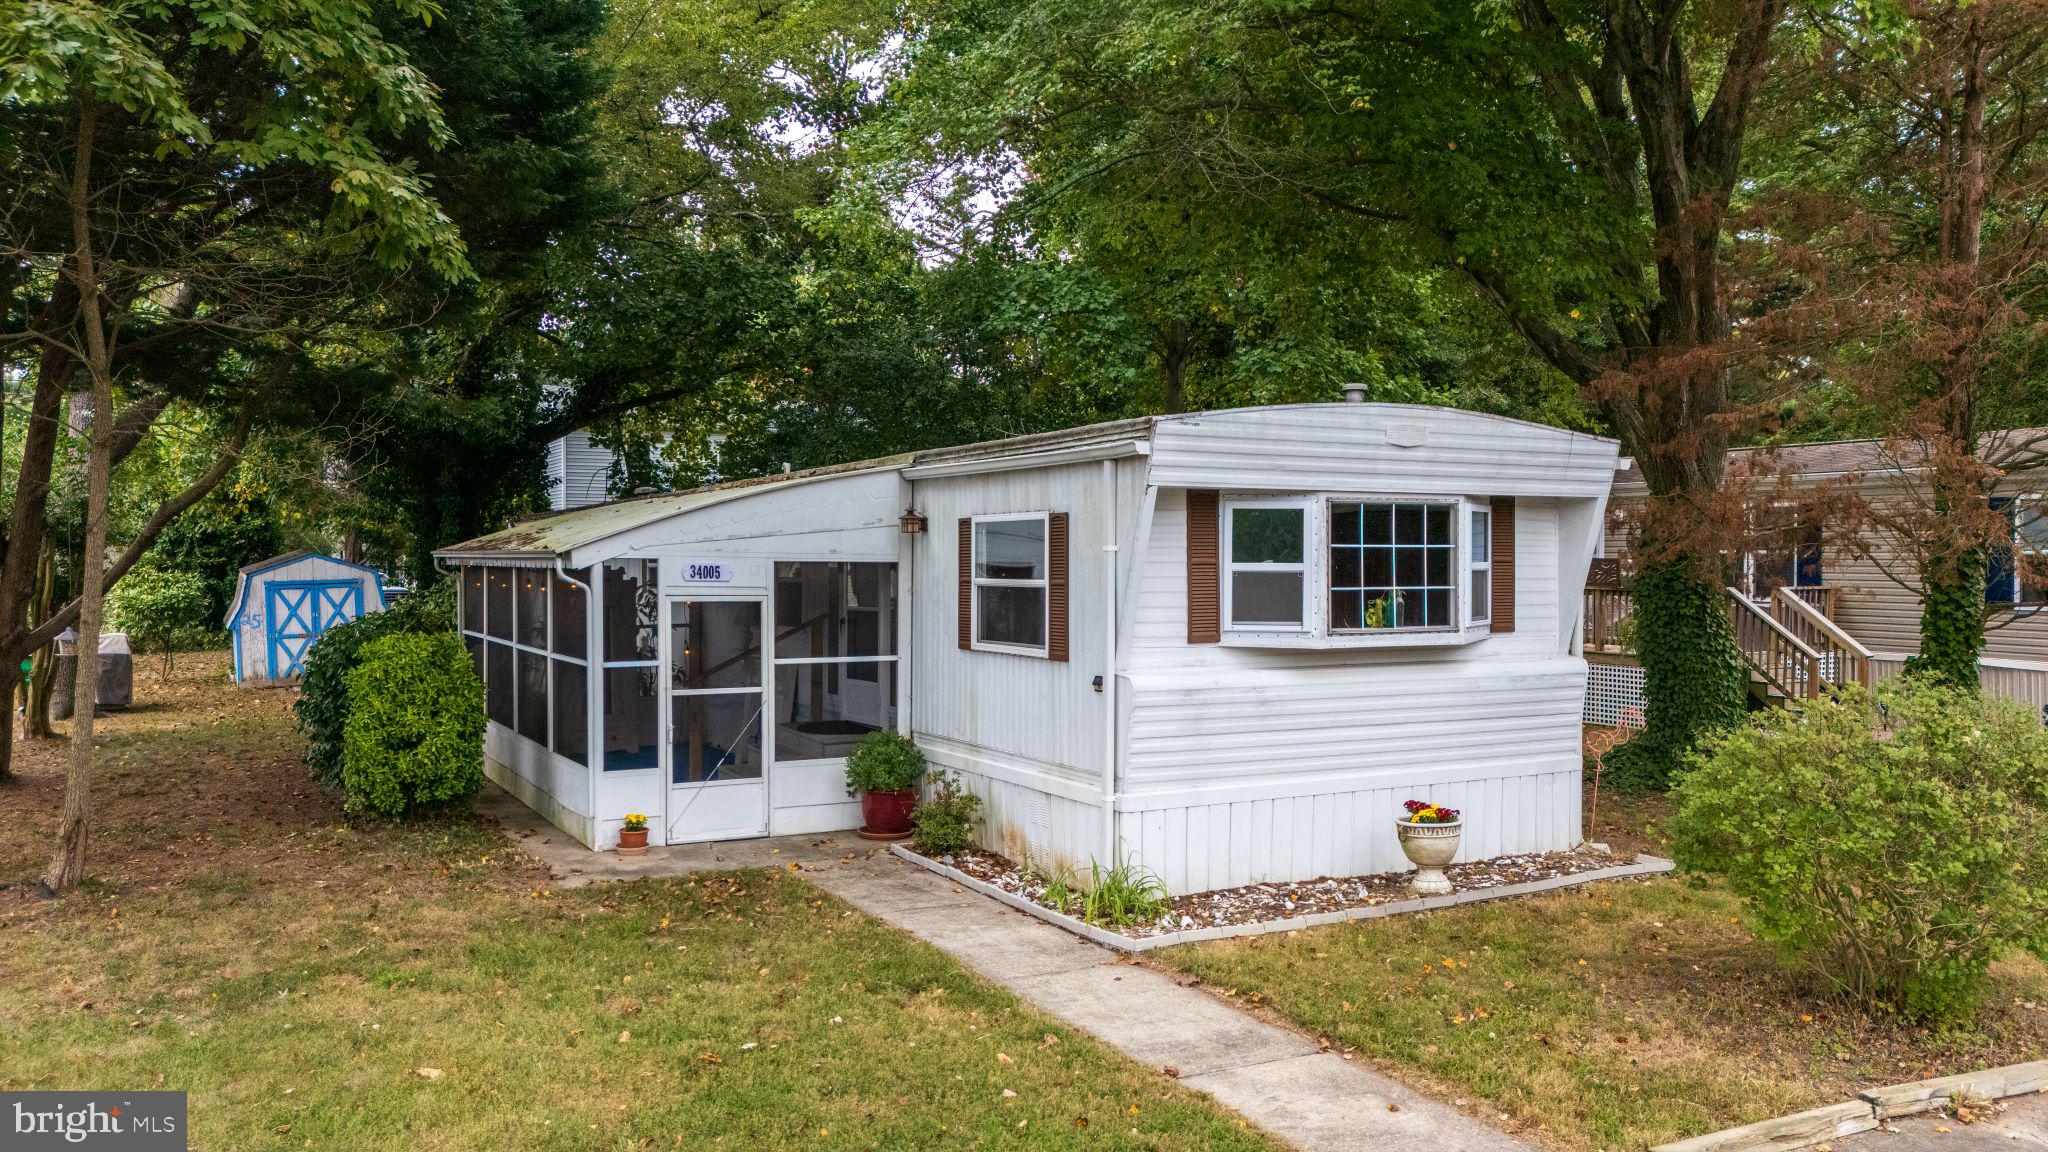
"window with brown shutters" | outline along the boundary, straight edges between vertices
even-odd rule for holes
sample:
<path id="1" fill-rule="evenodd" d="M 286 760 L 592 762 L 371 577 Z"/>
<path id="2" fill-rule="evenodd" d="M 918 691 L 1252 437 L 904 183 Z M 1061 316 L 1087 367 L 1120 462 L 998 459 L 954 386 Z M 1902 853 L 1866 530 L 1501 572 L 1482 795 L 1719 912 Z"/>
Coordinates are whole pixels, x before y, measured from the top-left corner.
<path id="1" fill-rule="evenodd" d="M 1047 517 L 1047 595 L 1047 658 L 1064 663 L 1069 660 L 1069 532 L 1068 513 L 1052 512 Z"/>
<path id="2" fill-rule="evenodd" d="M 1515 503 L 1512 497 L 1494 497 L 1491 502 L 1491 611 L 1489 629 L 1492 633 L 1512 633 L 1515 629 Z"/>
<path id="3" fill-rule="evenodd" d="M 1067 661 L 1069 622 L 1069 518 L 1065 512 L 999 513 L 960 520 L 960 647 Z"/>
<path id="4" fill-rule="evenodd" d="M 1215 491 L 1189 490 L 1187 494 L 1186 566 L 1187 570 L 1187 642 L 1191 644 L 1218 643 L 1221 635 L 1218 495 Z"/>
<path id="5" fill-rule="evenodd" d="M 964 650 L 973 648 L 973 522 L 972 517 L 961 517 L 958 522 L 958 575 L 957 580 L 958 602 L 957 613 L 958 647 Z"/>

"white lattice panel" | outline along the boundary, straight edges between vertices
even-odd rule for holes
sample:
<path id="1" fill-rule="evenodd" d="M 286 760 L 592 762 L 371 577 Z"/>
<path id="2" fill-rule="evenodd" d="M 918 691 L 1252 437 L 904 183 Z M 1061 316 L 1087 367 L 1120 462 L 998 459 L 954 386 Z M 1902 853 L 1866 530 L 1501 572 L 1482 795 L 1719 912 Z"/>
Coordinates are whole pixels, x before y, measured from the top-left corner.
<path id="1" fill-rule="evenodd" d="M 1584 723 L 1595 726 L 1640 728 L 1644 726 L 1644 672 L 1639 666 L 1591 662 L 1588 667 L 1587 685 L 1583 716 Z"/>

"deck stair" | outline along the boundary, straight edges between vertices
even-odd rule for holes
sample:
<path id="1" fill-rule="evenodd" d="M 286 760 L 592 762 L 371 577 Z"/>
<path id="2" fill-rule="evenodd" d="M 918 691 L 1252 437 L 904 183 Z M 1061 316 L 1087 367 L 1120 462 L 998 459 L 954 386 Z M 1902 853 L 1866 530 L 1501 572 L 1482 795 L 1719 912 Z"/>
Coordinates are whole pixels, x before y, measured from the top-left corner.
<path id="1" fill-rule="evenodd" d="M 1818 698 L 1852 682 L 1867 687 L 1873 682 L 1871 652 L 1809 602 L 1784 588 L 1774 589 L 1768 600 L 1761 604 L 1734 587 L 1726 589 L 1739 652 L 1750 671 L 1753 693 L 1769 704 Z"/>

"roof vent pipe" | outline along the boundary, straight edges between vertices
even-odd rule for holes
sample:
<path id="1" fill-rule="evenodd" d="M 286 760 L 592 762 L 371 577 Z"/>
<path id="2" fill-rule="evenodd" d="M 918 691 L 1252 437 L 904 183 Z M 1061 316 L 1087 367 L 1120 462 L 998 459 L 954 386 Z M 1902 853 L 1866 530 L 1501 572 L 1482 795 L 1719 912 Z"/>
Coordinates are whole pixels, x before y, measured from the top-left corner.
<path id="1" fill-rule="evenodd" d="M 1347 403 L 1366 403 L 1368 385 L 1362 382 L 1348 382 L 1341 385 Z"/>

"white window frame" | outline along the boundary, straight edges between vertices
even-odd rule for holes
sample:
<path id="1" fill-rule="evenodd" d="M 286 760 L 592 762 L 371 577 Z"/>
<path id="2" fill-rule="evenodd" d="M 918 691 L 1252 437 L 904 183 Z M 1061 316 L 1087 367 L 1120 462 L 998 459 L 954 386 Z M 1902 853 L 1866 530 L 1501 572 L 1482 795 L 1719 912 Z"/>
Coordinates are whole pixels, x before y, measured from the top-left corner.
<path id="1" fill-rule="evenodd" d="M 1050 619 L 1050 513 L 1046 511 L 979 515 L 970 518 L 971 554 L 969 558 L 971 649 L 976 650 L 1049 659 Z M 1021 579 L 985 578 L 978 574 L 983 552 L 980 528 L 984 523 L 1037 521 L 1041 527 L 1044 578 L 1035 580 Z M 1037 588 L 1043 591 L 1042 601 L 1044 614 L 1041 630 L 1046 642 L 1032 646 L 982 640 L 981 631 L 981 590 L 985 587 Z"/>
<path id="2" fill-rule="evenodd" d="M 1219 568 L 1221 572 L 1220 607 L 1223 630 L 1248 634 L 1310 634 L 1315 628 L 1313 582 L 1307 557 L 1314 544 L 1315 500 L 1305 497 L 1245 497 L 1224 499 L 1221 504 Z M 1236 562 L 1232 554 L 1234 515 L 1239 509 L 1297 509 L 1303 517 L 1303 558 L 1294 564 L 1268 562 Z M 1235 573 L 1239 571 L 1297 573 L 1303 578 L 1299 622 L 1235 622 L 1234 603 Z"/>
<path id="3" fill-rule="evenodd" d="M 1494 513 L 1490 503 L 1466 501 L 1464 505 L 1464 521 L 1461 527 L 1464 534 L 1465 578 L 1465 626 L 1471 627 L 1491 624 L 1492 592 L 1491 585 L 1492 573 L 1491 537 Z M 1484 613 L 1479 610 L 1472 592 L 1483 579 L 1487 590 L 1487 605 Z M 1486 554 L 1481 558 L 1482 546 Z"/>

